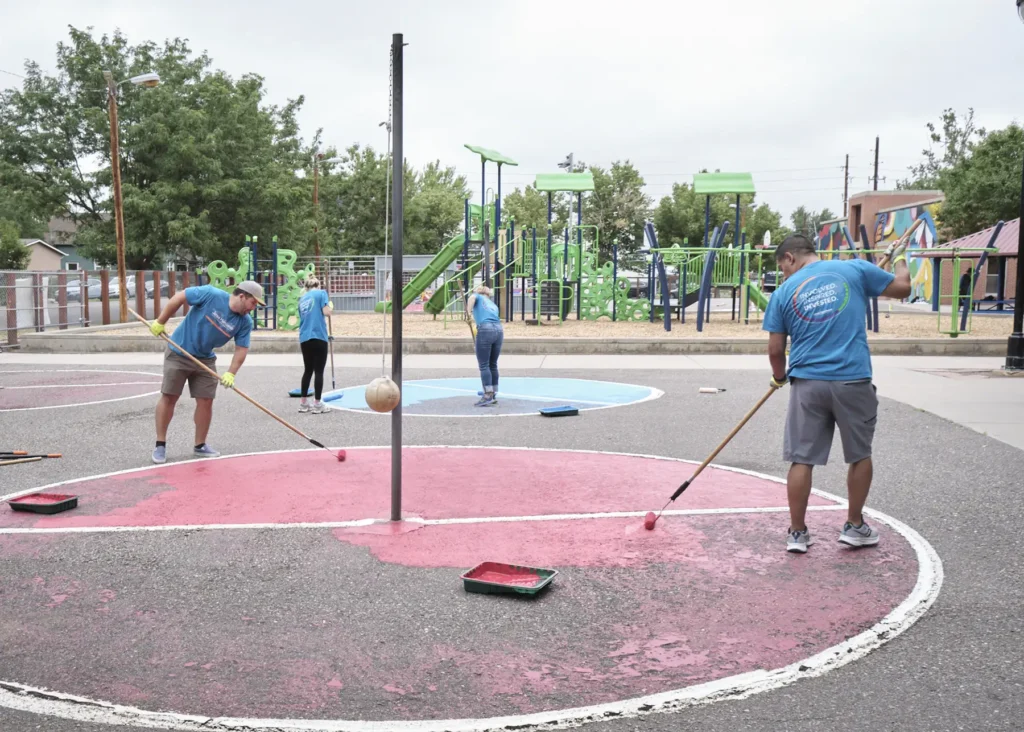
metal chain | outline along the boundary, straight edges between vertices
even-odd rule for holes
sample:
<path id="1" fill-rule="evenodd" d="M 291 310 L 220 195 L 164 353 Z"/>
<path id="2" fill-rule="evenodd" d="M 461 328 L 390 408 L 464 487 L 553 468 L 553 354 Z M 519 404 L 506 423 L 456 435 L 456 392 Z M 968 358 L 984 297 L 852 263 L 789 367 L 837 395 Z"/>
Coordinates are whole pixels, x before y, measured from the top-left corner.
<path id="1" fill-rule="evenodd" d="M 384 255 L 386 263 L 388 254 L 388 240 L 390 225 L 389 214 L 390 216 L 391 161 L 393 85 L 393 46 L 390 53 L 389 76 L 388 115 L 386 124 L 387 134 L 387 155 L 385 223 L 385 247 Z M 382 358 L 382 376 L 386 374 L 387 309 L 386 305 L 383 309 Z M 392 260 L 391 267 L 392 290 L 391 307 L 395 306 L 396 279 L 394 273 L 394 264 Z M 398 288 L 399 298 L 401 298 L 401 273 L 399 273 L 398 282 Z"/>

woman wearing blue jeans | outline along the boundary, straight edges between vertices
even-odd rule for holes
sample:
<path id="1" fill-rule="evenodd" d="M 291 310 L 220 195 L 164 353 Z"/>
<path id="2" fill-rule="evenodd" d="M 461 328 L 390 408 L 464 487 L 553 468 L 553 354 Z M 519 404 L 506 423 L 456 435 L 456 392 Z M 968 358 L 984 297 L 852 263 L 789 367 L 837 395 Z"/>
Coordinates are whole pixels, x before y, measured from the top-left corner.
<path id="1" fill-rule="evenodd" d="M 483 388 L 482 398 L 474 405 L 480 407 L 497 405 L 497 391 L 499 376 L 497 364 L 503 342 L 504 334 L 497 305 L 492 300 L 493 294 L 491 289 L 483 284 L 476 287 L 467 300 L 467 309 L 472 313 L 476 326 L 476 352 Z"/>

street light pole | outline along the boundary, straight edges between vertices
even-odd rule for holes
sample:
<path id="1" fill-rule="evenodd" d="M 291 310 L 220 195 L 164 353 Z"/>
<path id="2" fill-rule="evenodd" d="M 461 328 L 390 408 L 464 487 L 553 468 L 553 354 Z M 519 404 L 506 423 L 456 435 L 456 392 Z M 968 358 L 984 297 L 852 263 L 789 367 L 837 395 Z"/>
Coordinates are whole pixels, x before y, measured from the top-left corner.
<path id="1" fill-rule="evenodd" d="M 118 270 L 120 323 L 127 323 L 127 294 L 124 229 L 122 199 L 119 148 L 118 115 L 117 104 L 117 88 L 110 71 L 104 71 L 104 77 L 107 83 L 108 103 L 108 109 L 110 124 L 111 161 L 116 237 L 117 266 Z"/>
<path id="2" fill-rule="evenodd" d="M 1020 206 L 1020 219 L 1018 223 L 1018 239 L 1017 262 L 1013 324 L 1013 331 L 1008 340 L 1005 369 L 1016 371 L 1024 370 L 1024 167 L 1022 167 L 1021 195 Z M 1024 23 L 1024 0 L 1016 0 L 1017 13 Z"/>

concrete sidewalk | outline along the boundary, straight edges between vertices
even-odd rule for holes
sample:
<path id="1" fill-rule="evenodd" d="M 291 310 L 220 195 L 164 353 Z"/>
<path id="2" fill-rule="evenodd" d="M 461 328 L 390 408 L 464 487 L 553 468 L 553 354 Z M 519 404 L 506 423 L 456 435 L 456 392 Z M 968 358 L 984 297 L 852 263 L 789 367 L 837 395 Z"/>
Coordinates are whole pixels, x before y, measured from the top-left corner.
<path id="1" fill-rule="evenodd" d="M 873 358 L 876 384 L 880 395 L 941 417 L 1024 450 L 1024 374 L 1017 376 L 998 375 L 1004 361 L 995 357 L 877 356 Z M 510 355 L 502 357 L 501 366 L 507 371 L 559 370 L 616 371 L 663 370 L 747 370 L 763 372 L 768 382 L 767 356 L 743 355 L 696 355 Z M 95 367 L 161 366 L 163 355 L 157 353 L 62 354 L 7 353 L 0 355 L 0 371 L 27 366 L 48 366 L 56 368 Z M 408 355 L 402 360 L 405 370 L 436 369 L 475 372 L 477 367 L 475 356 L 467 355 Z M 254 354 L 247 357 L 246 367 L 286 367 L 301 370 L 301 357 L 297 354 Z M 378 367 L 381 363 L 381 355 L 346 354 L 335 358 L 335 371 Z M 385 367 L 390 370 L 390 356 L 386 356 Z"/>

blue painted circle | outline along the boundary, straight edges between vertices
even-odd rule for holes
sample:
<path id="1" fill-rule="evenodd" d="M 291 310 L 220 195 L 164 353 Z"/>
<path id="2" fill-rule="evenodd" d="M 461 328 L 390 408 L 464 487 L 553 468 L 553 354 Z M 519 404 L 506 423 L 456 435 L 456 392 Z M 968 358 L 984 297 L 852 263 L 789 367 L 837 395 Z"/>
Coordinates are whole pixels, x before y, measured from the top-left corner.
<path id="1" fill-rule="evenodd" d="M 478 377 L 407 380 L 403 384 L 402 402 L 403 416 L 481 417 L 539 415 L 539 409 L 571 405 L 581 411 L 624 406 L 660 397 L 664 393 L 652 387 L 623 383 L 563 378 L 504 377 L 500 379 L 497 406 L 475 407 L 482 387 Z M 365 385 L 342 388 L 342 398 L 332 399 L 327 393 L 325 402 L 330 408 L 378 414 L 369 409 L 365 401 Z"/>

